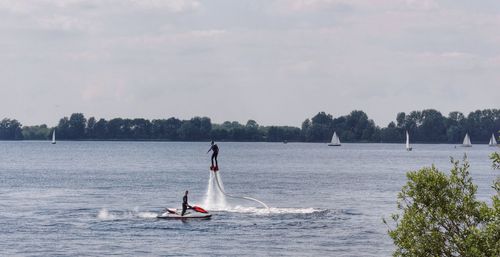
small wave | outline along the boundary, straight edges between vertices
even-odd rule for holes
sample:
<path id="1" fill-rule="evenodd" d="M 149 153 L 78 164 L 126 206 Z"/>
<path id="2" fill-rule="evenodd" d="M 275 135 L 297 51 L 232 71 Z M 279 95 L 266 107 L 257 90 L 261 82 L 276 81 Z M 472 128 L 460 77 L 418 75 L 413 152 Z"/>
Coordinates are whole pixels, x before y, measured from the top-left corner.
<path id="1" fill-rule="evenodd" d="M 309 214 L 322 212 L 326 211 L 325 209 L 311 208 L 282 208 L 272 207 L 268 209 L 264 208 L 250 207 L 236 206 L 236 207 L 229 209 L 224 210 L 228 212 L 243 213 L 264 214 Z"/>
<path id="2" fill-rule="evenodd" d="M 111 212 L 106 209 L 107 208 L 103 208 L 97 213 L 97 218 L 101 220 L 121 220 L 125 219 L 142 218 L 148 219 L 151 218 L 156 218 L 158 214 L 153 212 L 143 212 L 136 210 L 132 211 L 118 212 Z"/>
<path id="3" fill-rule="evenodd" d="M 223 206 L 209 206 L 209 208 L 205 208 L 204 205 L 195 204 L 195 206 L 200 206 L 205 209 L 212 212 L 213 211 L 228 211 L 232 209 L 231 207 L 227 205 Z"/>
<path id="4" fill-rule="evenodd" d="M 135 215 L 137 215 L 137 217 L 144 218 L 157 218 L 158 214 L 159 213 L 149 212 L 139 212 Z"/>
<path id="5" fill-rule="evenodd" d="M 363 215 L 362 213 L 356 210 L 352 209 L 345 209 L 340 211 L 343 212 L 341 213 L 348 215 L 356 216 L 359 215 Z"/>
<path id="6" fill-rule="evenodd" d="M 110 214 L 108 210 L 104 208 L 100 210 L 99 211 L 97 217 L 98 219 L 103 220 L 115 220 L 116 218 L 116 216 L 112 214 Z"/>

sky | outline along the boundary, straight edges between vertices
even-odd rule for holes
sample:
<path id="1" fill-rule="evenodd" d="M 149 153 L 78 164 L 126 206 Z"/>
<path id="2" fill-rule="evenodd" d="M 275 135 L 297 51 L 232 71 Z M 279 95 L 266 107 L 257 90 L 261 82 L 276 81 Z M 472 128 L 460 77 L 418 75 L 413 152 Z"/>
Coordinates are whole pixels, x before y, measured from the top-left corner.
<path id="1" fill-rule="evenodd" d="M 175 117 L 185 120 L 195 116 L 209 116 L 213 122 L 255 120 L 262 125 L 284 125 L 299 126 L 305 120 L 324 110 L 336 117 L 347 114 L 353 110 L 362 110 L 380 126 L 385 126 L 401 112 L 434 108 L 446 115 L 451 111 L 471 112 L 477 109 L 500 108 L 500 0 L 473 0 L 254 0 L 250 1 L 216 0 L 0 0 L 0 118 L 15 118 L 25 125 L 47 124 L 53 126 L 63 117 L 75 112 L 98 118 L 144 118 L 153 119 Z"/>

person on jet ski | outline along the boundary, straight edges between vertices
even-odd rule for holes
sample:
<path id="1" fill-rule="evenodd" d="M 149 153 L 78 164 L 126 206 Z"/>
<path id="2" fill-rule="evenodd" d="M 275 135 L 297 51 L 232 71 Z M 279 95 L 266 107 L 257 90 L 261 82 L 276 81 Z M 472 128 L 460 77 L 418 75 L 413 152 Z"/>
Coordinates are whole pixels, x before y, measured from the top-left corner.
<path id="1" fill-rule="evenodd" d="M 218 166 L 217 157 L 219 152 L 219 148 L 218 148 L 217 144 L 214 143 L 214 141 L 211 141 L 211 146 L 209 150 L 207 152 L 208 154 L 211 150 L 213 152 L 212 155 L 211 160 L 211 164 L 212 166 L 210 168 L 211 170 L 216 171 L 218 170 Z M 215 167 L 214 164 L 214 158 L 215 160 Z"/>
<path id="2" fill-rule="evenodd" d="M 182 207 L 182 211 L 181 216 L 184 216 L 185 213 L 188 208 L 190 209 L 193 207 L 188 204 L 188 192 L 187 189 L 183 198 Z"/>

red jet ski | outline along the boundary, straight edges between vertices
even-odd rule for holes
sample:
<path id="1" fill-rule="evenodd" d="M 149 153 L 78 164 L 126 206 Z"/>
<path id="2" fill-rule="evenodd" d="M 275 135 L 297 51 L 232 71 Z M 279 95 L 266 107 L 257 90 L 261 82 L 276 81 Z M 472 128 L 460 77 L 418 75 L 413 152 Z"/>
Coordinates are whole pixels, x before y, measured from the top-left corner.
<path id="1" fill-rule="evenodd" d="M 212 216 L 209 212 L 202 208 L 198 206 L 194 206 L 191 208 L 186 210 L 185 214 L 181 217 L 181 211 L 183 210 L 179 210 L 171 208 L 166 208 L 162 213 L 158 214 L 157 218 L 166 219 L 208 219 Z"/>

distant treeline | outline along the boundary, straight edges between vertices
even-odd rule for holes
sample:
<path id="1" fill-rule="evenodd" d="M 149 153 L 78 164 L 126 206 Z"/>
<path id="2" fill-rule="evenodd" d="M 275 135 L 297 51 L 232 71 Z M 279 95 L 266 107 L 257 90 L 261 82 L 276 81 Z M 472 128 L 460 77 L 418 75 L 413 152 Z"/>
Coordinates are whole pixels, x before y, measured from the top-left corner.
<path id="1" fill-rule="evenodd" d="M 447 118 L 438 111 L 431 109 L 420 111 L 413 111 L 408 114 L 402 112 L 397 114 L 395 122 L 390 122 L 387 127 L 379 128 L 363 111 L 353 110 L 350 114 L 334 118 L 329 114 L 322 112 L 303 122 L 301 128 L 288 126 L 260 126 L 255 120 L 250 120 L 245 124 L 227 121 L 221 124 L 215 124 L 207 117 L 195 117 L 188 120 L 181 120 L 176 118 L 147 120 L 142 118 L 134 119 L 115 118 L 108 120 L 91 117 L 87 119 L 82 113 L 75 113 L 69 117 L 63 117 L 55 128 L 45 125 L 29 126 L 23 126 L 16 119 L 3 119 L 0 123 L 0 140 L 48 140 L 55 129 L 58 140 L 154 140 L 177 141 L 202 141 L 213 140 L 220 141 L 313 142 L 328 142 L 331 138 L 334 130 L 338 134 L 342 142 L 403 142 L 406 130 L 410 133 L 412 142 L 431 143 L 460 143 L 467 131 L 474 143 L 487 142 L 493 133 L 497 133 L 500 129 L 500 109 L 493 109 L 479 110 L 470 113 L 466 116 L 459 112 L 450 112 Z"/>

